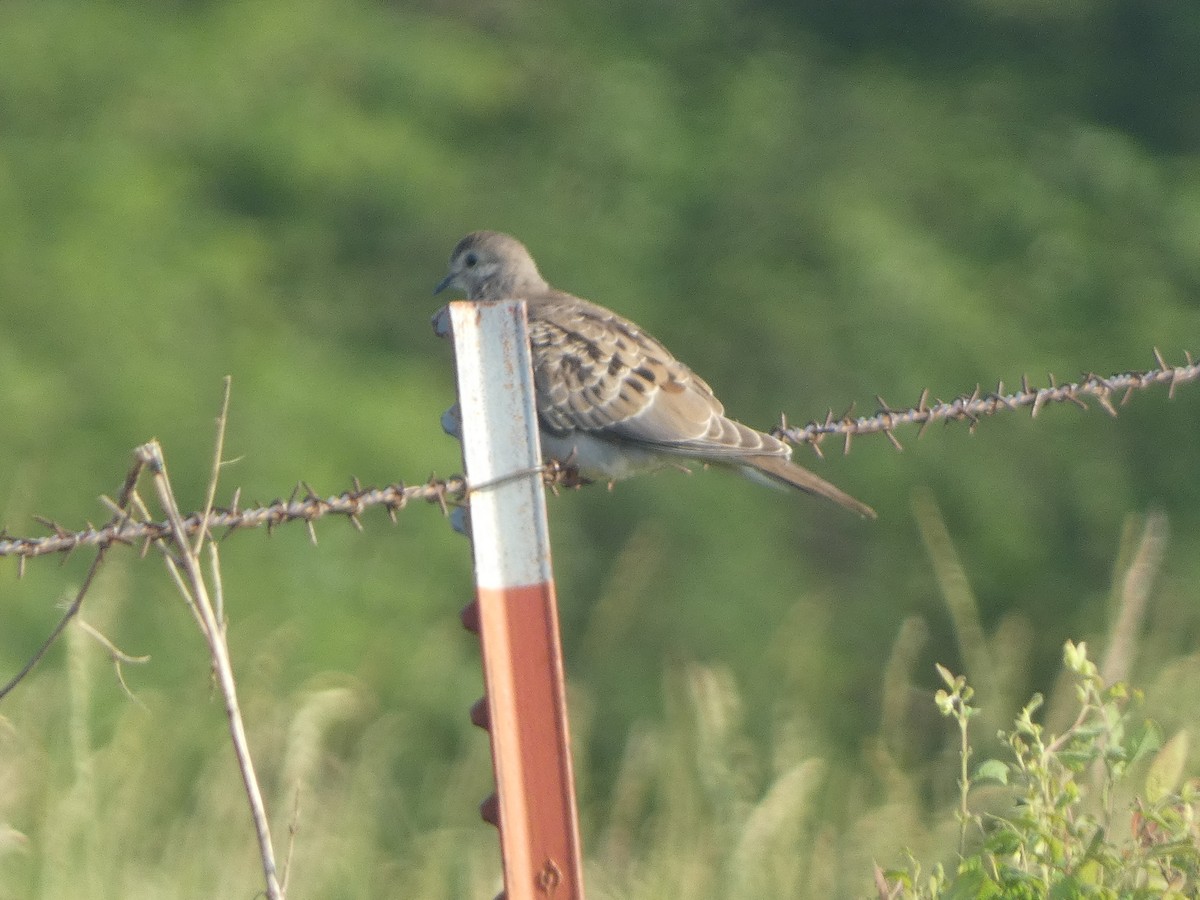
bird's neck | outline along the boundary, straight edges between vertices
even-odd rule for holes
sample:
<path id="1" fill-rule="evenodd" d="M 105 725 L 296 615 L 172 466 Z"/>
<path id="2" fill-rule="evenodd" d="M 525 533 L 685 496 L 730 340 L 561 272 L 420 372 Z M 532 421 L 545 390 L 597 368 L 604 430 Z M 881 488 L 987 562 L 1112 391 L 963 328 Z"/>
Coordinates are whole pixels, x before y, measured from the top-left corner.
<path id="1" fill-rule="evenodd" d="M 520 299 L 543 294 L 549 290 L 549 286 L 535 270 L 534 272 L 498 273 L 479 285 L 479 289 L 471 299 L 485 300 Z"/>

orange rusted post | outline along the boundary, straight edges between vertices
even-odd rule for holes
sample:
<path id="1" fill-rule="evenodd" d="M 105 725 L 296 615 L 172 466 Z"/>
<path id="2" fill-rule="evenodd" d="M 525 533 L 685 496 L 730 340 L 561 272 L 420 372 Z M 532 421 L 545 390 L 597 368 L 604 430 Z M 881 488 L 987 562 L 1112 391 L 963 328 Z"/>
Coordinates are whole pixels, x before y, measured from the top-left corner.
<path id="1" fill-rule="evenodd" d="M 490 730 L 496 793 L 481 804 L 481 815 L 499 828 L 506 900 L 582 900 L 584 894 L 556 604 L 551 566 L 532 373 L 523 301 L 451 302 L 447 316 L 435 316 L 435 329 L 444 334 L 448 325 L 454 337 L 459 403 L 443 420 L 449 432 L 460 432 L 469 491 L 469 517 L 475 566 L 476 600 L 463 612 L 464 624 L 480 636 L 486 696 L 471 711 L 472 722 Z"/>

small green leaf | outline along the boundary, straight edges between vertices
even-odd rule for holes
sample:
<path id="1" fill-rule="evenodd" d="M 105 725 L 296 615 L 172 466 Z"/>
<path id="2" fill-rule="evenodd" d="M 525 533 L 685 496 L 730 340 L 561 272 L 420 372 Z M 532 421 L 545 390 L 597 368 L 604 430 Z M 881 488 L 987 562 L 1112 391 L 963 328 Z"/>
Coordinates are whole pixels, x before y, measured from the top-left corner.
<path id="1" fill-rule="evenodd" d="M 992 780 L 1007 785 L 1009 780 L 1009 768 L 1007 764 L 1000 760 L 994 759 L 989 759 L 982 762 L 977 768 L 975 774 L 975 780 Z"/>
<path id="2" fill-rule="evenodd" d="M 1078 880 L 1073 876 L 1068 875 L 1056 883 L 1051 889 L 1048 895 L 1048 900 L 1075 900 L 1084 896 L 1082 887 Z"/>
<path id="3" fill-rule="evenodd" d="M 1126 750 L 1130 763 L 1136 762 L 1147 754 L 1155 752 L 1162 746 L 1163 740 L 1161 730 L 1157 724 L 1150 720 L 1146 720 L 1138 726 L 1131 728 Z"/>
<path id="4" fill-rule="evenodd" d="M 1068 769 L 1076 772 L 1080 771 L 1093 761 L 1096 757 L 1096 753 L 1086 749 L 1082 750 L 1077 750 L 1072 749 L 1059 751 L 1058 758 L 1062 765 Z"/>
<path id="5" fill-rule="evenodd" d="M 935 695 L 935 703 L 939 711 L 942 715 L 947 717 L 953 714 L 955 705 L 953 697 L 944 690 L 939 689 Z"/>
<path id="6" fill-rule="evenodd" d="M 900 885 L 907 889 L 912 889 L 912 880 L 909 874 L 906 870 L 896 869 L 883 870 L 883 876 L 886 882 L 890 885 Z"/>
<path id="7" fill-rule="evenodd" d="M 952 690 L 956 690 L 959 686 L 958 682 L 958 678 L 951 673 L 949 669 L 939 663 L 935 663 L 935 668 L 945 684 Z"/>
<path id="8" fill-rule="evenodd" d="M 1087 656 L 1086 651 L 1086 642 L 1082 642 L 1077 645 L 1073 642 L 1069 640 L 1064 644 L 1064 665 L 1070 670 L 1078 673 L 1082 664 L 1086 661 Z"/>
<path id="9" fill-rule="evenodd" d="M 977 869 L 965 873 L 956 878 L 951 886 L 943 895 L 944 900 L 972 900 L 995 895 L 995 890 L 988 891 L 990 879 L 981 871 Z"/>
<path id="10" fill-rule="evenodd" d="M 987 838 L 984 846 L 990 852 L 999 856 L 1005 856 L 1016 852 L 1022 847 L 1022 840 L 1020 835 L 1010 828 L 1001 828 L 992 832 Z"/>

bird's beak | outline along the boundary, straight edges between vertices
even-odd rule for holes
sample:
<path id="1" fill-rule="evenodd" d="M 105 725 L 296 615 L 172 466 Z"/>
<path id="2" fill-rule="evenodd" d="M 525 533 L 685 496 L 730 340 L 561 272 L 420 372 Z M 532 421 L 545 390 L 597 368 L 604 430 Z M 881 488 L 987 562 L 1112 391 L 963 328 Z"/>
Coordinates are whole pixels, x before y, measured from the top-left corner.
<path id="1" fill-rule="evenodd" d="M 439 282 L 433 292 L 436 295 L 452 285 L 455 281 L 456 275 L 452 272 Z"/>

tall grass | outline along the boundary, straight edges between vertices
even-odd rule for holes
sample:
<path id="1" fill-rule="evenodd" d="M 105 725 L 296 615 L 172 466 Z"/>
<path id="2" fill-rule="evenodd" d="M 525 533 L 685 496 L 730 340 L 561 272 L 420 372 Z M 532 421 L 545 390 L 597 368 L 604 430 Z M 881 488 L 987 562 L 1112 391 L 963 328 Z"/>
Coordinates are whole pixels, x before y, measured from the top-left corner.
<path id="1" fill-rule="evenodd" d="M 961 791 L 959 731 L 935 715 L 920 652 L 928 628 L 914 617 L 900 629 L 882 673 L 879 730 L 850 755 L 837 755 L 797 704 L 777 714 L 768 740 L 754 740 L 744 721 L 748 699 L 721 666 L 684 663 L 665 668 L 662 715 L 631 725 L 612 787 L 597 795 L 585 769 L 581 774 L 588 893 L 597 898 L 857 897 L 875 893 L 872 871 L 953 872 L 959 864 L 965 816 L 983 819 L 1012 800 L 1003 787 L 971 776 Z M 248 812 L 224 732 L 222 710 L 206 689 L 184 697 L 143 689 L 108 719 L 96 711 L 97 684 L 114 684 L 107 655 L 82 629 L 71 628 L 63 667 L 42 670 L 8 699 L 0 725 L 0 898 L 180 898 L 252 895 L 261 879 Z M 439 743 L 423 724 L 379 707 L 364 684 L 331 674 L 289 691 L 260 678 L 243 687 L 252 745 L 263 776 L 280 855 L 287 854 L 290 897 L 491 897 L 501 888 L 496 834 L 477 819 L 477 804 L 491 787 L 486 739 L 466 725 Z M 1174 741 L 1166 761 L 1173 791 L 1197 766 L 1188 736 L 1200 714 L 1200 655 L 1157 660 L 1145 672 L 1147 712 L 1161 714 Z M 1115 573 L 1115 622 L 1128 631 L 1108 639 L 1131 662 L 1141 621 L 1128 610 L 1152 594 L 1153 566 L 1164 552 L 1165 527 L 1153 518 L 1132 534 Z M 961 585 L 954 619 L 976 646 L 971 658 L 995 660 L 979 683 L 1003 684 L 1001 660 L 1021 659 L 1011 623 L 987 635 Z M 970 725 L 976 763 L 1003 751 L 989 723 L 1019 716 L 1020 704 L 993 688 L 990 709 Z M 1050 692 L 1046 727 L 1066 728 L 1080 707 L 1079 685 L 1067 679 Z M 576 685 L 578 756 L 587 759 L 587 687 Z M 953 554 L 948 539 L 928 542 L 932 553 Z M 926 533 L 936 531 L 936 509 L 924 507 Z M 977 848 L 982 831 L 968 832 L 965 850 Z M 1127 820 L 1133 800 L 1121 794 Z M 242 669 L 263 665 L 251 655 Z"/>

